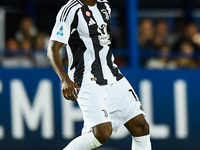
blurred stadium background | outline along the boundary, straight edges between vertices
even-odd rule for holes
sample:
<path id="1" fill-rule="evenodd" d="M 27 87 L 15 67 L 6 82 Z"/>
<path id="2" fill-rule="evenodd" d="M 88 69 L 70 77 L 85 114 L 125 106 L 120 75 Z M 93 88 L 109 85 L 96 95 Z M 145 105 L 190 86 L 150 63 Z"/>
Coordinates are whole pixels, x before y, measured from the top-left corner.
<path id="1" fill-rule="evenodd" d="M 147 119 L 151 127 L 151 137 L 153 150 L 200 150 L 200 113 L 199 108 L 200 86 L 200 32 L 199 28 L 200 22 L 200 0 L 194 0 L 109 0 L 112 8 L 112 29 L 113 37 L 112 50 L 115 56 L 116 61 L 122 72 L 128 79 L 139 96 L 145 110 Z M 60 84 L 56 75 L 50 66 L 46 56 L 47 43 L 54 24 L 56 15 L 61 6 L 65 4 L 68 0 L 0 0 L 0 150 L 59 150 L 66 146 L 69 141 L 80 134 L 82 126 L 82 116 L 80 110 L 75 103 L 66 102 L 62 97 L 60 91 Z M 115 135 L 102 147 L 97 150 L 130 150 L 131 142 L 131 137 L 125 129 L 123 129 Z M 67 68 L 67 55 L 64 47 L 61 52 L 63 63 Z"/>

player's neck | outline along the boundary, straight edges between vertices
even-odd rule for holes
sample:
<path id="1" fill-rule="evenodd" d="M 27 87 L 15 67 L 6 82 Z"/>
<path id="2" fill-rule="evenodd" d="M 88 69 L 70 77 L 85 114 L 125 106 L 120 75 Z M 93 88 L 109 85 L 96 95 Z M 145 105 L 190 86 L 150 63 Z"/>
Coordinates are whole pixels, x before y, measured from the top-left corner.
<path id="1" fill-rule="evenodd" d="M 80 0 L 85 4 L 90 6 L 94 6 L 96 4 L 96 0 Z"/>

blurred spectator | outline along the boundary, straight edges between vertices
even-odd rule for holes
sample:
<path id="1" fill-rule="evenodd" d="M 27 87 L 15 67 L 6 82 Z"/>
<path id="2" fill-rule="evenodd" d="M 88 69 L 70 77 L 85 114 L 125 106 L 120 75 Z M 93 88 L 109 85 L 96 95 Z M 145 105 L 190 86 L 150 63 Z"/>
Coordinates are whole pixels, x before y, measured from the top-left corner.
<path id="1" fill-rule="evenodd" d="M 34 46 L 36 50 L 41 51 L 45 50 L 46 48 L 45 42 L 46 38 L 45 40 L 46 36 L 45 33 L 41 33 L 43 32 L 39 33 L 38 33 L 35 40 L 35 45 Z"/>
<path id="2" fill-rule="evenodd" d="M 190 42 L 192 41 L 185 41 L 181 43 L 180 46 L 180 50 L 179 48 L 180 54 L 180 56 L 176 59 L 177 65 L 178 68 L 183 69 L 194 69 L 198 67 L 197 62 L 193 57 L 195 50 L 194 45 L 193 47 L 193 43 Z"/>
<path id="3" fill-rule="evenodd" d="M 31 62 L 29 58 L 27 58 L 22 55 L 21 54 L 19 50 L 20 48 L 17 41 L 13 38 L 11 38 L 7 40 L 6 49 L 5 54 L 1 60 L 1 63 L 2 67 L 7 68 L 26 68 L 33 67 L 33 63 Z"/>
<path id="4" fill-rule="evenodd" d="M 152 49 L 154 47 L 153 44 L 153 40 L 154 30 L 152 21 L 149 19 L 142 19 L 139 25 L 139 31 L 138 35 L 139 33 L 138 38 L 139 48 L 142 50 Z"/>
<path id="5" fill-rule="evenodd" d="M 9 38 L 6 43 L 6 49 L 4 53 L 4 55 L 1 59 L 1 66 L 7 68 L 12 68 L 16 67 L 19 63 L 19 59 L 15 56 L 19 53 L 19 46 L 17 41 L 13 38 Z"/>
<path id="6" fill-rule="evenodd" d="M 16 53 L 18 53 L 19 47 L 19 45 L 17 41 L 13 38 L 9 38 L 7 41 L 6 48 L 7 46 L 7 52 Z"/>
<path id="7" fill-rule="evenodd" d="M 32 48 L 30 41 L 28 39 L 24 39 L 21 43 L 21 47 L 23 55 L 24 54 L 31 54 Z"/>
<path id="8" fill-rule="evenodd" d="M 160 50 L 160 52 L 158 58 L 154 57 L 155 58 L 151 58 L 147 61 L 146 66 L 147 68 L 152 69 L 175 69 L 177 67 L 176 62 L 172 59 L 170 59 L 171 52 L 169 47 L 167 45 L 163 45 Z"/>
<path id="9" fill-rule="evenodd" d="M 32 47 L 30 41 L 28 39 L 24 39 L 21 44 L 21 51 L 22 55 L 17 57 L 20 57 L 21 63 L 19 67 L 25 68 L 34 67 L 35 64 L 34 59 L 32 53 Z"/>
<path id="10" fill-rule="evenodd" d="M 197 24 L 193 22 L 185 24 L 185 22 L 181 21 L 178 25 L 182 27 L 176 34 L 171 34 L 166 21 L 164 20 L 158 20 L 158 21 L 153 28 L 153 22 L 149 19 L 143 19 L 140 23 L 139 28 L 139 32 L 138 43 L 139 41 L 140 50 L 147 50 L 145 51 L 141 51 L 141 58 L 140 60 L 142 65 L 143 65 L 150 69 L 161 69 L 190 68 L 196 68 L 198 67 L 196 59 L 194 59 L 194 56 L 195 52 L 200 52 L 200 33 L 198 32 L 198 28 Z M 176 53 L 176 59 L 172 59 Z M 153 56 L 149 58 L 150 54 L 151 55 Z"/>
<path id="11" fill-rule="evenodd" d="M 200 40 L 198 35 L 199 35 L 198 31 L 198 27 L 196 23 L 188 23 L 185 27 L 184 33 L 182 35 L 184 36 L 180 37 L 180 38 L 175 44 L 172 48 L 174 51 L 178 51 L 181 46 L 181 44 L 185 41 L 191 42 L 190 43 L 192 46 L 195 52 L 196 51 L 200 51 L 200 49 L 199 45 L 197 45 Z"/>
<path id="12" fill-rule="evenodd" d="M 139 22 L 138 41 L 140 53 L 142 54 L 142 58 L 141 56 L 140 61 L 141 65 L 145 65 L 148 58 L 144 57 L 143 56 L 144 53 L 146 56 L 146 52 L 153 51 L 155 50 L 155 47 L 153 39 L 154 37 L 154 29 L 153 24 L 151 19 L 145 18 L 146 19 L 141 19 L 140 24 Z"/>
<path id="13" fill-rule="evenodd" d="M 174 40 L 175 37 L 171 34 L 168 28 L 168 24 L 163 18 L 162 20 L 158 20 L 156 24 L 155 25 L 154 35 L 153 42 L 154 44 L 154 48 L 158 50 L 161 49 L 162 46 L 166 44 L 166 46 L 167 44 L 170 48 L 172 44 L 173 44 Z"/>
<path id="14" fill-rule="evenodd" d="M 35 47 L 34 45 L 35 49 L 34 56 L 36 64 L 36 67 L 40 67 L 44 68 L 45 67 L 49 67 L 50 65 L 49 61 L 46 55 L 46 44 L 47 38 L 45 34 L 46 33 L 41 33 L 43 32 L 39 33 L 36 37 L 35 42 Z"/>
<path id="15" fill-rule="evenodd" d="M 32 19 L 29 17 L 25 17 L 21 20 L 19 29 L 16 33 L 16 38 L 18 42 L 22 42 L 25 39 L 30 41 L 31 45 L 32 46 L 33 46 L 34 40 L 37 34 L 37 30 L 33 23 Z"/>

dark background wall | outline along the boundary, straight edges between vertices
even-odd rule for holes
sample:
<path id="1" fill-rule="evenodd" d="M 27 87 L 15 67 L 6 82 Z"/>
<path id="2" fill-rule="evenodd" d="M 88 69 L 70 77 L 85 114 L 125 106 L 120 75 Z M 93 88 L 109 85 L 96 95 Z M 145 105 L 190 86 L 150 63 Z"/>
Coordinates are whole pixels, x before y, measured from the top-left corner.
<path id="1" fill-rule="evenodd" d="M 68 0 L 0 0 L 0 7 L 2 7 L 6 9 L 6 38 L 12 37 L 15 32 L 17 29 L 20 21 L 22 17 L 26 15 L 32 17 L 37 27 L 41 30 L 45 32 L 51 32 L 51 30 L 54 24 L 56 15 L 61 6 L 65 4 Z M 165 8 L 165 9 L 172 8 L 183 8 L 189 5 L 190 6 L 194 8 L 196 8 L 200 7 L 200 1 L 198 0 L 146 0 L 139 0 L 138 5 L 139 5 L 139 9 L 144 9 Z M 117 9 L 121 12 L 124 11 L 125 6 L 124 8 L 125 2 L 122 0 L 109 0 L 110 4 L 113 9 Z"/>

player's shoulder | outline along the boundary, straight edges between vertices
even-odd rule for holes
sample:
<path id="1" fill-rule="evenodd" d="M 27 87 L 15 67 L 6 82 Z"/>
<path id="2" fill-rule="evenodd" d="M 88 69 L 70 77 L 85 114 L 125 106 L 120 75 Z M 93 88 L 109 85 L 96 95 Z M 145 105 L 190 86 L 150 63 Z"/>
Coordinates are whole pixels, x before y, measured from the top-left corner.
<path id="1" fill-rule="evenodd" d="M 105 3 L 109 3 L 108 0 L 97 0 L 97 2 Z"/>
<path id="2" fill-rule="evenodd" d="M 64 10 L 75 8 L 76 6 L 77 9 L 83 6 L 84 4 L 80 1 L 82 0 L 69 0 L 63 7 L 62 5 L 62 9 L 66 9 Z"/>
<path id="3" fill-rule="evenodd" d="M 73 17 L 73 14 L 76 14 L 74 13 L 84 5 L 81 1 L 82 0 L 70 0 L 63 6 L 62 6 L 57 16 L 57 20 L 58 19 L 61 21 L 65 21 L 68 16 L 71 16 L 68 14 L 72 14 Z"/>

